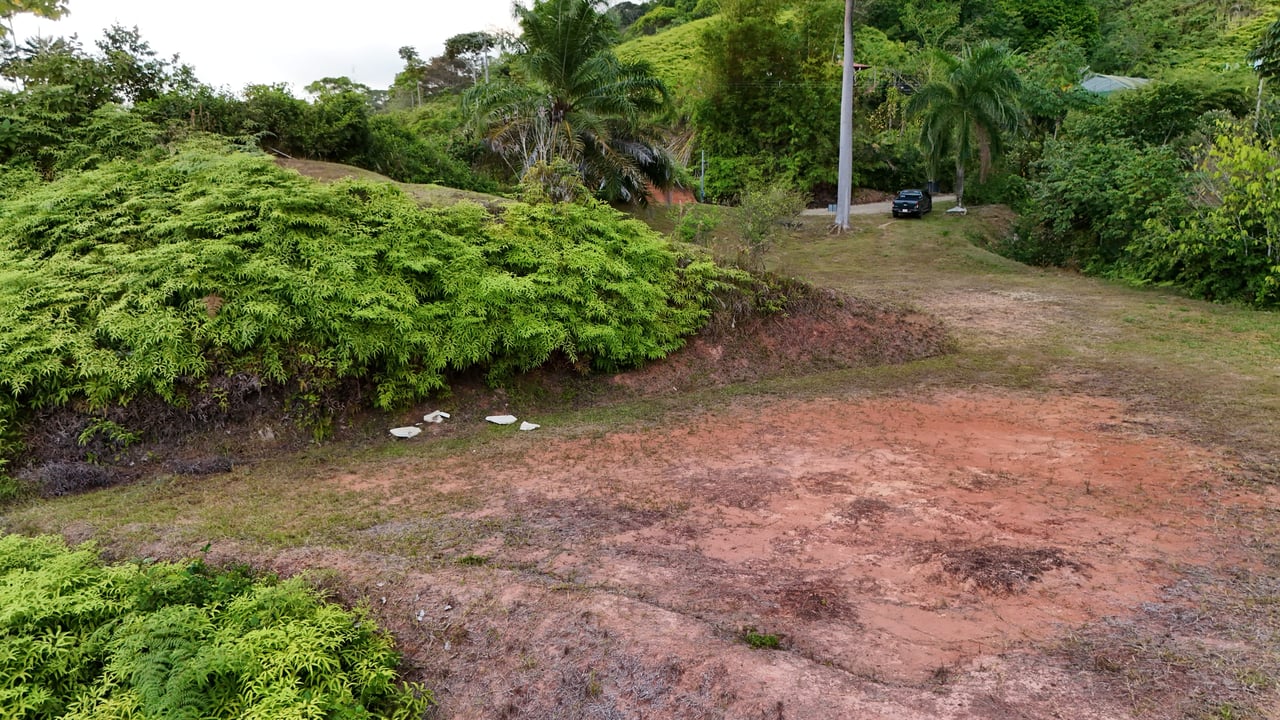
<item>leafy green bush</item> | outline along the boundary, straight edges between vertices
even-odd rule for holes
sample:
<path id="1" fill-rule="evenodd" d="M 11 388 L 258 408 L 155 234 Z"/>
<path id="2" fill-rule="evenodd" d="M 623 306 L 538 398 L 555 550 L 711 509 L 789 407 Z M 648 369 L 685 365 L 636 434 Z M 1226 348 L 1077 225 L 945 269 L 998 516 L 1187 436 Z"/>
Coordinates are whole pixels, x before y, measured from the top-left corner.
<path id="1" fill-rule="evenodd" d="M 1177 284 L 1196 296 L 1214 300 L 1243 302 L 1262 307 L 1280 307 L 1280 146 L 1274 141 L 1259 141 L 1242 127 L 1223 127 L 1203 161 L 1196 211 L 1180 222 L 1175 218 L 1157 217 L 1128 247 L 1127 275 L 1140 281 Z"/>
<path id="2" fill-rule="evenodd" d="M 417 183 L 433 183 L 459 189 L 486 190 L 492 188 L 474 175 L 467 164 L 450 153 L 447 138 L 429 136 L 414 131 L 406 121 L 404 113 L 376 114 L 369 119 L 369 137 L 366 149 L 360 156 L 346 159 L 351 163 L 386 175 L 402 182 Z"/>
<path id="3" fill-rule="evenodd" d="M 1182 159 L 1168 146 L 1141 147 L 1125 137 L 1107 142 L 1053 141 L 1046 143 L 1043 160 L 1037 165 L 1037 178 L 1031 183 L 1018 238 L 1000 249 L 1014 259 L 1035 264 L 1072 266 L 1102 273 L 1122 257 L 1125 248 L 1150 219 L 1178 217 L 1186 207 L 1187 177 Z"/>
<path id="4" fill-rule="evenodd" d="M 422 716 L 433 697 L 423 687 L 397 682 L 398 657 L 389 638 L 380 632 L 363 611 L 349 612 L 325 602 L 300 581 L 253 580 L 242 571 L 215 571 L 198 560 L 184 565 L 165 563 L 104 566 L 91 545 L 70 549 L 59 539 L 0 536 L 0 704 L 8 718 L 24 719 L 108 720 L 118 718 L 413 718 Z"/>
<path id="5" fill-rule="evenodd" d="M 739 238 L 741 243 L 738 254 L 739 263 L 751 269 L 762 269 L 763 257 L 783 231 L 784 225 L 795 220 L 805 208 L 807 199 L 804 194 L 781 182 L 751 187 L 743 192 L 738 211 Z"/>
<path id="6" fill-rule="evenodd" d="M 675 206 L 672 211 L 672 218 L 674 223 L 673 236 L 680 241 L 710 248 L 713 240 L 713 234 L 724 220 L 723 211 L 719 206 L 703 204 L 686 204 Z"/>
<path id="7" fill-rule="evenodd" d="M 742 630 L 741 637 L 746 644 L 753 649 L 758 649 L 777 650 L 782 648 L 782 639 L 780 635 L 759 632 L 754 628 L 747 627 Z"/>
<path id="8" fill-rule="evenodd" d="M 722 272 L 707 260 L 679 262 L 674 249 L 646 226 L 594 201 L 562 206 L 514 204 L 499 221 L 475 204 L 424 210 L 390 185 L 350 182 L 321 185 L 279 168 L 260 155 L 226 153 L 219 145 L 196 143 L 161 161 L 145 164 L 117 161 L 43 185 L 29 185 L 0 204 L 0 379 L 0 436 L 26 410 L 81 401 L 97 409 L 149 394 L 183 406 L 216 374 L 245 373 L 296 391 L 303 404 L 323 403 L 325 392 L 348 378 L 373 385 L 375 405 L 386 409 L 444 388 L 447 372 L 479 366 L 497 375 L 533 368 L 558 353 L 608 371 L 666 356 L 701 325 Z"/>
<path id="9" fill-rule="evenodd" d="M 1001 171 L 991 175 L 986 182 L 976 182 L 965 185 L 965 199 L 966 205 L 984 205 L 995 204 L 1018 205 L 1024 203 L 1027 199 L 1029 190 L 1025 178 L 1007 171 Z"/>

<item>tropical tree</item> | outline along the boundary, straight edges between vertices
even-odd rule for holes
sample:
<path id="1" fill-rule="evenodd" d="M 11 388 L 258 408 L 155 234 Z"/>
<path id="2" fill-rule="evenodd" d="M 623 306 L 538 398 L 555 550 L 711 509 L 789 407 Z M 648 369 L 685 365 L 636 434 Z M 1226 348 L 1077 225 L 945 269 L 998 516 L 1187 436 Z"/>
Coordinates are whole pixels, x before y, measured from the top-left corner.
<path id="1" fill-rule="evenodd" d="M 455 35 L 447 40 L 445 46 L 445 58 L 463 63 L 470 71 L 473 81 L 477 80 L 482 76 L 485 81 L 489 81 L 490 52 L 499 46 L 499 37 L 491 33 L 479 31 Z"/>
<path id="2" fill-rule="evenodd" d="M 13 34 L 13 17 L 20 13 L 29 13 L 42 17 L 55 20 L 68 13 L 68 8 L 66 0 L 0 0 L 0 17 L 8 27 L 0 23 L 0 37 Z"/>
<path id="3" fill-rule="evenodd" d="M 1012 65 L 1010 52 L 1005 46 L 988 42 L 973 48 L 966 48 L 960 57 L 949 58 L 949 69 L 944 78 L 927 84 L 911 100 L 909 111 L 922 117 L 921 141 L 934 171 L 945 158 L 954 158 L 956 174 L 955 190 L 958 205 L 963 207 L 965 168 L 977 159 L 981 181 L 985 181 L 994 163 L 1004 150 L 1004 135 L 1016 127 L 1020 119 L 1019 98 L 1021 82 Z"/>
<path id="4" fill-rule="evenodd" d="M 647 200 L 647 182 L 664 189 L 674 182 L 675 162 L 662 144 L 652 119 L 668 105 L 668 92 L 648 63 L 621 62 L 611 50 L 618 37 L 615 24 L 601 12 L 604 0 L 536 0 L 530 9 L 517 5 L 514 10 L 523 34 L 506 71 L 468 90 L 463 99 L 473 127 L 520 178 L 557 183 L 547 169 L 573 167 L 589 190 L 608 199 Z"/>
<path id="5" fill-rule="evenodd" d="M 1264 31 L 1257 44 L 1250 52 L 1249 59 L 1255 66 L 1259 74 L 1265 77 L 1273 77 L 1280 76 L 1280 20 L 1276 20 Z"/>
<path id="6" fill-rule="evenodd" d="M 56 20 L 68 13 L 66 0 L 0 0 L 0 50 L 5 58 L 11 60 L 18 54 L 18 42 L 13 22 L 16 15 L 20 13 L 30 13 L 40 17 Z"/>

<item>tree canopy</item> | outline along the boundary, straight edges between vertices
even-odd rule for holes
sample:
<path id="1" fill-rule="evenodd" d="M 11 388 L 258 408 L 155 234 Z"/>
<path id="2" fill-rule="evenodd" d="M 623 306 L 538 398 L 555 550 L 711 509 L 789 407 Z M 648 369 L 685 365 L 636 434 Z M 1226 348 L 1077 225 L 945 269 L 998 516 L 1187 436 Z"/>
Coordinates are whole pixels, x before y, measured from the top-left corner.
<path id="1" fill-rule="evenodd" d="M 1280 18 L 1270 25 L 1263 33 L 1258 43 L 1250 53 L 1248 59 L 1263 78 L 1274 78 L 1280 75 Z"/>
<path id="2" fill-rule="evenodd" d="M 587 188 L 607 199 L 642 200 L 647 198 L 646 184 L 668 187 L 674 178 L 674 161 L 662 145 L 652 121 L 667 105 L 669 93 L 647 62 L 623 62 L 611 51 L 618 35 L 615 24 L 601 12 L 602 0 L 536 0 L 531 7 L 514 9 L 521 28 L 519 47 L 501 76 L 473 88 L 463 97 L 475 128 L 518 177 L 528 178 L 531 170 L 561 164 L 580 175 Z"/>
<path id="3" fill-rule="evenodd" d="M 950 69 L 944 78 L 923 87 L 912 99 L 910 109 L 922 117 L 921 141 L 934 167 L 947 158 L 954 158 L 957 202 L 963 206 L 965 168 L 976 160 L 979 164 L 980 178 L 985 180 L 992 167 L 993 160 L 1004 151 L 1005 134 L 1016 126 L 1020 117 L 1018 102 L 1022 82 L 1013 68 L 1008 48 L 1000 44 L 984 43 L 974 48 L 968 48 L 958 57 L 950 59 Z"/>
<path id="4" fill-rule="evenodd" d="M 68 13 L 68 6 L 66 0 L 0 0 L 0 17 L 8 23 L 8 28 L 0 23 L 0 38 L 12 33 L 12 21 L 14 16 L 21 13 L 28 13 L 50 19 L 57 19 Z"/>

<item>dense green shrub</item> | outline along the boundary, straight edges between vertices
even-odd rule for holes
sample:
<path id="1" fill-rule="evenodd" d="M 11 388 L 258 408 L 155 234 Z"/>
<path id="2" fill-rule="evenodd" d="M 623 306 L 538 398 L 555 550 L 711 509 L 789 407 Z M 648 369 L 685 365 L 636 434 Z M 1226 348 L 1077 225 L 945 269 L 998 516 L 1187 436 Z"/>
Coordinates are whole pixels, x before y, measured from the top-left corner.
<path id="1" fill-rule="evenodd" d="M 57 149 L 64 145 L 72 131 L 83 119 L 83 110 L 75 97 L 75 88 L 68 86 L 38 86 L 19 93 L 0 91 L 0 163 L 7 167 L 30 166 L 47 175 L 51 174 L 57 162 Z"/>
<path id="2" fill-rule="evenodd" d="M 1025 205 L 1018 239 L 1006 245 L 1002 250 L 1014 259 L 1035 264 L 1072 266 L 1102 272 L 1120 259 L 1125 248 L 1150 219 L 1176 217 L 1185 210 L 1188 183 L 1183 160 L 1168 146 L 1141 147 L 1125 137 L 1107 142 L 1047 141 L 1043 158 L 1037 165 L 1037 180 L 1030 185 L 1030 196 Z"/>
<path id="3" fill-rule="evenodd" d="M 370 110 L 366 96 L 355 90 L 347 89 L 342 91 L 321 93 L 315 100 L 305 106 L 303 132 L 299 141 L 303 154 L 309 157 L 326 160 L 338 161 L 356 157 L 367 151 L 370 140 Z"/>
<path id="4" fill-rule="evenodd" d="M 80 170 L 92 168 L 110 160 L 141 158 L 148 155 L 155 157 L 162 152 L 159 143 L 161 129 L 138 114 L 116 105 L 104 105 L 93 113 L 86 124 L 72 133 L 65 144 L 55 152 L 58 168 L 62 170 Z"/>
<path id="5" fill-rule="evenodd" d="M 246 103 L 230 92 L 202 85 L 168 92 L 149 101 L 135 106 L 136 111 L 148 120 L 173 132 L 178 130 L 215 133 L 227 136 L 235 136 L 246 131 Z"/>
<path id="6" fill-rule="evenodd" d="M 413 128 L 408 121 L 406 113 L 389 113 L 370 116 L 368 125 L 369 135 L 366 149 L 358 157 L 346 158 L 350 163 L 381 173 L 400 181 L 414 183 L 433 183 L 461 189 L 482 190 L 492 189 L 490 185 L 476 176 L 468 165 L 450 153 L 450 138 L 443 134 L 426 134 Z"/>
<path id="7" fill-rule="evenodd" d="M 706 260 L 678 265 L 676 252 L 646 226 L 594 201 L 569 205 L 513 205 L 497 220 L 476 204 L 424 210 L 390 185 L 347 182 L 325 186 L 278 168 L 268 158 L 189 143 L 183 151 L 151 164 L 117 161 L 46 184 L 31 185 L 0 204 L 0 380 L 0 425 L 13 422 L 23 410 L 83 401 L 96 409 L 150 394 L 181 405 L 214 374 L 242 372 L 298 390 L 309 403 L 346 378 L 372 384 L 377 407 L 391 407 L 445 387 L 446 372 L 479 366 L 497 374 L 532 368 L 558 353 L 603 370 L 633 365 L 669 354 L 705 321 L 710 294 L 722 272 Z"/>
<path id="8" fill-rule="evenodd" d="M 1079 112 L 1070 114 L 1064 129 L 1069 137 L 1094 142 L 1107 142 L 1113 138 L 1127 138 L 1139 145 L 1177 145 L 1196 131 L 1206 113 L 1223 111 L 1240 118 L 1252 111 L 1250 94 L 1245 86 L 1224 82 L 1220 76 L 1193 76 L 1173 82 L 1157 82 L 1141 89 L 1114 94 L 1104 103 L 1086 112 Z"/>
<path id="9" fill-rule="evenodd" d="M 1026 180 L 1022 177 L 1009 171 L 999 171 L 991 175 L 986 182 L 974 182 L 965 186 L 965 199 L 966 205 L 979 205 L 1002 204 L 1013 206 L 1019 206 L 1027 202 L 1029 189 Z"/>
<path id="10" fill-rule="evenodd" d="M 423 715 L 432 695 L 420 686 L 399 684 L 396 669 L 399 659 L 389 638 L 379 631 L 363 611 L 349 612 L 325 602 L 300 581 L 254 580 L 241 571 L 215 571 L 201 562 L 103 565 L 91 545 L 70 549 L 59 539 L 0 536 L 0 707 L 7 718 L 21 719 L 109 720 L 131 718 L 414 718 Z"/>
<path id="11" fill-rule="evenodd" d="M 1280 307 L 1280 147 L 1274 140 L 1262 142 L 1240 127 L 1223 127 L 1202 162 L 1196 211 L 1183 219 L 1165 216 L 1154 218 L 1129 246 L 1125 272 L 1141 282 L 1177 284 L 1196 296 L 1214 300 L 1243 302 L 1262 307 Z"/>
<path id="12" fill-rule="evenodd" d="M 262 146 L 292 155 L 307 156 L 305 141 L 308 131 L 306 127 L 309 105 L 304 101 L 293 96 L 287 84 L 261 85 L 247 86 L 244 91 L 244 125 L 242 129 L 258 138 Z"/>
<path id="13" fill-rule="evenodd" d="M 737 215 L 739 244 L 738 253 L 738 264 L 752 269 L 763 270 L 763 257 L 783 233 L 784 225 L 794 222 L 806 206 L 807 196 L 782 182 L 775 182 L 771 184 L 750 187 L 742 193 Z"/>

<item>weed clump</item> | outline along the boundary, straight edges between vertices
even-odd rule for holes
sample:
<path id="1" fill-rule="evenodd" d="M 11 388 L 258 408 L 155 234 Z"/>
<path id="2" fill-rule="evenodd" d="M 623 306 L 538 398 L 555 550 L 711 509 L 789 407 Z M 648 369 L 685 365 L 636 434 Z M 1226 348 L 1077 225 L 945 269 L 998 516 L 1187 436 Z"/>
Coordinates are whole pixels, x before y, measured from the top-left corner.
<path id="1" fill-rule="evenodd" d="M 753 649 L 758 649 L 777 650 L 782 648 L 782 639 L 780 635 L 759 632 L 754 628 L 748 627 L 743 630 L 741 636 L 741 640 L 746 644 Z"/>
<path id="2" fill-rule="evenodd" d="M 111 468 L 86 462 L 52 462 L 30 470 L 22 480 L 42 496 L 47 497 L 57 497 L 110 486 L 117 482 L 118 475 Z"/>
<path id="3" fill-rule="evenodd" d="M 202 476 L 226 473 L 232 471 L 234 464 L 230 458 L 214 456 L 175 461 L 170 464 L 171 469 L 176 475 L 195 476 Z"/>

